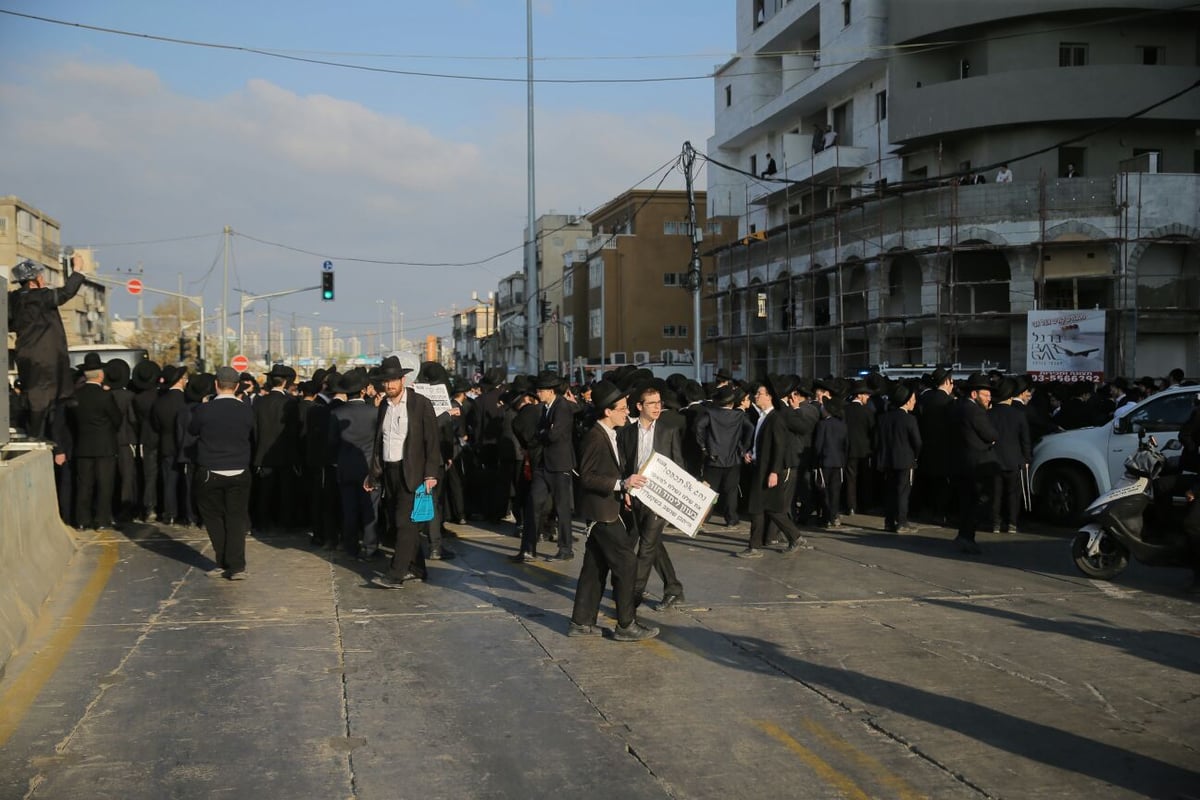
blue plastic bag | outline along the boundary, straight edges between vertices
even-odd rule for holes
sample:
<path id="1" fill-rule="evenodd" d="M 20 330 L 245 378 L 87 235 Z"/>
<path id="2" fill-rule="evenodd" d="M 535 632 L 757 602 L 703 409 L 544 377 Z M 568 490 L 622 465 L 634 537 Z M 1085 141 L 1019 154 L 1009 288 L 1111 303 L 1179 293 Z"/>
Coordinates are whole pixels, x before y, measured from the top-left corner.
<path id="1" fill-rule="evenodd" d="M 414 497 L 414 501 L 410 519 L 413 523 L 422 523 L 431 521 L 434 516 L 434 502 L 432 494 L 426 491 L 425 484 L 423 481 L 418 487 Z"/>

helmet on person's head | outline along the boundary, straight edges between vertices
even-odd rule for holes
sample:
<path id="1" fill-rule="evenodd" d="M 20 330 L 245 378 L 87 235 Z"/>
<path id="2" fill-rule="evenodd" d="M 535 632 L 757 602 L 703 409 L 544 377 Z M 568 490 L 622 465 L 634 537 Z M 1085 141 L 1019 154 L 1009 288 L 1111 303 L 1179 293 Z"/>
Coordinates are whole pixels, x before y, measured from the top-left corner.
<path id="1" fill-rule="evenodd" d="M 43 270 L 43 266 L 30 260 L 26 259 L 13 266 L 10 272 L 12 281 L 16 283 L 22 283 L 34 280 Z"/>

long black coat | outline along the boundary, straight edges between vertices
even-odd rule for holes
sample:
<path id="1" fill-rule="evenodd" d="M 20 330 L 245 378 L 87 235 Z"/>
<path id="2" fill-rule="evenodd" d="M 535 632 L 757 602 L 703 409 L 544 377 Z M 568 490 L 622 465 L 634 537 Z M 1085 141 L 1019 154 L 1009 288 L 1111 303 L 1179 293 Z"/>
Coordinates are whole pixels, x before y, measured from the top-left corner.
<path id="1" fill-rule="evenodd" d="M 996 430 L 997 436 L 995 450 L 1001 470 L 1010 471 L 1019 469 L 1032 461 L 1032 447 L 1030 429 L 1024 408 L 1017 403 L 993 405 L 989 411 L 989 418 Z"/>
<path id="2" fill-rule="evenodd" d="M 997 464 L 994 449 L 998 434 L 985 409 L 968 397 L 961 399 L 956 407 L 955 423 L 953 428 L 955 435 L 954 451 L 960 467 L 973 471 L 977 471 L 984 466 Z"/>
<path id="3" fill-rule="evenodd" d="M 171 389 L 161 394 L 155 401 L 151 410 L 151 423 L 158 442 L 157 451 L 161 459 L 169 457 L 173 460 L 178 450 L 176 427 L 178 414 L 186 406 L 186 398 L 182 389 Z"/>
<path id="4" fill-rule="evenodd" d="M 300 463 L 300 433 L 299 402 L 294 398 L 281 391 L 270 391 L 258 398 L 252 405 L 255 424 L 255 450 L 252 463 L 254 467 L 298 467 Z"/>
<path id="5" fill-rule="evenodd" d="M 622 508 L 620 496 L 616 488 L 617 484 L 628 472 L 619 461 L 603 425 L 597 422 L 583 437 L 580 455 L 580 499 L 579 512 L 585 520 L 612 522 L 619 518 Z"/>
<path id="6" fill-rule="evenodd" d="M 409 490 L 415 491 L 417 485 L 427 477 L 441 481 L 444 471 L 438 434 L 438 428 L 432 405 L 429 399 L 406 387 L 404 394 L 407 407 L 408 427 L 402 463 L 404 482 Z M 377 409 L 377 422 L 371 466 L 371 476 L 375 485 L 380 485 L 383 473 L 383 427 L 389 402 L 385 397 Z"/>
<path id="7" fill-rule="evenodd" d="M 75 444 L 75 457 L 111 457 L 117 454 L 117 433 L 122 421 L 121 412 L 111 392 L 94 383 L 86 383 L 76 391 L 74 403 L 69 409 L 69 415 L 72 425 Z"/>
<path id="8" fill-rule="evenodd" d="M 18 375 L 26 392 L 35 403 L 41 397 L 44 406 L 55 400 L 70 397 L 74 389 L 69 360 L 67 341 L 59 307 L 74 297 L 85 282 L 85 275 L 76 271 L 69 277 L 62 288 L 18 289 L 8 294 L 8 328 L 16 335 L 15 358 Z"/>
<path id="9" fill-rule="evenodd" d="M 794 456 L 793 434 L 788 430 L 786 416 L 778 409 L 769 414 L 758 432 L 754 451 L 757 459 L 751 466 L 753 473 L 747 500 L 747 510 L 752 514 L 768 511 L 783 513 L 788 512 L 789 497 L 785 485 L 785 475 L 789 469 L 788 460 Z M 767 484 L 769 473 L 777 473 L 778 483 L 776 487 L 768 488 Z"/>
<path id="10" fill-rule="evenodd" d="M 929 475 L 940 477 L 950 477 L 954 472 L 954 460 L 951 456 L 951 445 L 953 438 L 954 416 L 954 397 L 936 388 L 922 394 L 918 402 L 920 432 L 922 441 L 922 451 L 920 463 L 921 471 Z"/>
<path id="11" fill-rule="evenodd" d="M 910 413 L 901 408 L 894 408 L 881 415 L 876 431 L 877 465 L 882 470 L 902 470 L 911 469 L 922 458 L 923 440 L 916 418 Z"/>
<path id="12" fill-rule="evenodd" d="M 875 409 L 869 405 L 852 401 L 845 404 L 844 417 L 849 439 L 849 458 L 854 459 L 866 458 L 872 455 L 874 451 L 875 430 L 877 423 Z"/>
<path id="13" fill-rule="evenodd" d="M 780 408 L 775 411 L 783 417 L 783 423 L 791 435 L 785 463 L 790 467 L 801 469 L 810 469 L 814 464 L 815 440 L 816 427 L 823 417 L 823 410 L 818 403 L 808 401 L 795 408 Z"/>
<path id="14" fill-rule="evenodd" d="M 368 475 L 376 436 L 376 427 L 378 423 L 378 412 L 375 406 L 361 399 L 352 399 L 329 411 L 329 419 L 325 434 L 328 449 L 335 453 L 337 482 L 361 485 Z"/>

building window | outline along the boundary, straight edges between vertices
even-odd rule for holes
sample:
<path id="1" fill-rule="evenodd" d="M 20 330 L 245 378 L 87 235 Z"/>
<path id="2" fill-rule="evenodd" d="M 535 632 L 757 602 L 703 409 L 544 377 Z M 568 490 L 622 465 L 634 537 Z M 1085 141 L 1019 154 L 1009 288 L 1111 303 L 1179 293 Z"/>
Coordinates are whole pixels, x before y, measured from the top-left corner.
<path id="1" fill-rule="evenodd" d="M 663 273 L 663 285 L 673 287 L 679 285 L 678 280 L 679 273 L 671 272 Z"/>
<path id="2" fill-rule="evenodd" d="M 685 325 L 678 325 L 677 328 L 677 335 L 682 338 L 686 338 L 688 335 L 688 327 Z"/>
<path id="3" fill-rule="evenodd" d="M 757 154 L 751 154 L 749 162 L 749 172 L 754 176 L 758 176 L 759 172 L 757 166 Z"/>
<path id="4" fill-rule="evenodd" d="M 685 221 L 664 221 L 664 235 L 688 235 L 689 222 Z"/>
<path id="5" fill-rule="evenodd" d="M 574 283 L 573 270 L 569 270 L 564 276 L 563 281 L 563 292 L 564 296 L 568 297 L 573 295 Z"/>
<path id="6" fill-rule="evenodd" d="M 843 14 L 843 23 L 844 27 L 850 25 L 851 21 L 851 0 L 842 0 Z"/>
<path id="7" fill-rule="evenodd" d="M 1137 46 L 1138 62 L 1143 65 L 1165 65 L 1165 48 L 1160 46 Z"/>
<path id="8" fill-rule="evenodd" d="M 1088 45 L 1085 43 L 1060 43 L 1059 50 L 1059 67 L 1084 66 L 1088 64 Z"/>
<path id="9" fill-rule="evenodd" d="M 732 103 L 732 85 L 727 85 L 724 90 L 725 92 L 725 107 L 731 107 Z"/>
<path id="10" fill-rule="evenodd" d="M 676 325 L 664 325 L 662 328 L 662 334 L 664 338 L 672 338 L 676 336 Z"/>
<path id="11" fill-rule="evenodd" d="M 876 122 L 880 122 L 887 119 L 887 92 L 886 90 L 876 93 L 875 100 Z"/>
<path id="12" fill-rule="evenodd" d="M 593 259 L 589 264 L 589 284 L 593 287 L 600 287 L 602 283 L 603 273 L 603 259 Z"/>
<path id="13" fill-rule="evenodd" d="M 0 237 L 7 237 L 8 233 L 7 228 L 8 218 L 4 217 L 0 217 Z"/>
<path id="14" fill-rule="evenodd" d="M 600 309 L 593 309 L 589 311 L 589 337 L 595 339 L 601 338 L 602 334 L 602 319 Z"/>
<path id="15" fill-rule="evenodd" d="M 708 222 L 705 227 L 705 231 L 710 234 L 720 236 L 722 231 L 720 222 Z"/>

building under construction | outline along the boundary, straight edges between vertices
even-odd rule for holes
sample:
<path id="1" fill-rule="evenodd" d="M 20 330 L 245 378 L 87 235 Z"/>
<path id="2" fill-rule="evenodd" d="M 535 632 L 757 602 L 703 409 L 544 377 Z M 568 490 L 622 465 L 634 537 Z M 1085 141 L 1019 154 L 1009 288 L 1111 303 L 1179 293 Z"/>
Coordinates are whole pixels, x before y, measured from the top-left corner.
<path id="1" fill-rule="evenodd" d="M 745 378 L 777 371 L 843 375 L 880 362 L 988 362 L 1010 370 L 1025 369 L 1027 312 L 1040 309 L 1105 309 L 1105 373 L 1162 375 L 1176 366 L 1200 375 L 1200 178 L 1197 173 L 1197 42 L 1180 29 L 1197 18 L 1157 2 L 1125 3 L 1099 10 L 1065 2 L 978 4 L 931 2 L 906 5 L 904 19 L 888 18 L 895 4 L 880 0 L 794 0 L 784 3 L 743 0 L 738 7 L 738 56 L 718 70 L 715 89 L 716 133 L 709 143 L 708 213 L 740 218 L 740 243 L 716 250 L 717 360 Z"/>

